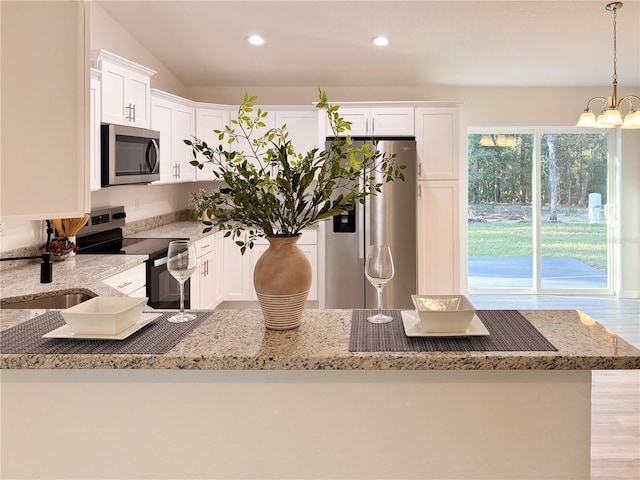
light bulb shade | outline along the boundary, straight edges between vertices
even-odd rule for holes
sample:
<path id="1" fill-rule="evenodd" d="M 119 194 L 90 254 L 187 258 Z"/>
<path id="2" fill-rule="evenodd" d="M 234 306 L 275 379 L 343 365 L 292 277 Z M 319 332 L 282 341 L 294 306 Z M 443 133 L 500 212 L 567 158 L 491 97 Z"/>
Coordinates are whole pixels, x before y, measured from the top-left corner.
<path id="1" fill-rule="evenodd" d="M 580 115 L 578 123 L 575 125 L 578 127 L 595 127 L 596 125 L 596 118 L 592 111 L 591 110 L 587 110 Z"/>
<path id="2" fill-rule="evenodd" d="M 492 135 L 483 135 L 481 138 L 480 142 L 479 142 L 481 146 L 495 146 L 494 142 L 491 136 Z"/>
<path id="3" fill-rule="evenodd" d="M 603 112 L 597 117 L 597 121 L 595 127 L 598 128 L 614 128 L 614 125 L 610 124 L 604 123 L 605 113 Z"/>
<path id="4" fill-rule="evenodd" d="M 620 128 L 627 129 L 640 129 L 640 107 L 637 111 L 631 110 L 625 117 L 623 124 Z"/>
<path id="5" fill-rule="evenodd" d="M 623 121 L 620 113 L 618 109 L 612 108 L 608 108 L 604 113 L 604 117 L 602 121 L 605 125 L 618 126 L 622 125 Z"/>

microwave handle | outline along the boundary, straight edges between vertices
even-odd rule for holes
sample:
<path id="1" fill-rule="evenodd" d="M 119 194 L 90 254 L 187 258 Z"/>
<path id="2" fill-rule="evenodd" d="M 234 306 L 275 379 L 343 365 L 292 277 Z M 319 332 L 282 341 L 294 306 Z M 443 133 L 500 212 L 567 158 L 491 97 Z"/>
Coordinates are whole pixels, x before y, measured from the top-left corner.
<path id="1" fill-rule="evenodd" d="M 157 143 L 155 139 L 151 139 L 148 144 L 146 154 L 146 162 L 151 172 L 155 172 L 159 157 L 159 148 Z M 151 158 L 150 151 L 152 147 L 155 151 L 155 155 L 156 161 L 151 164 Z"/>

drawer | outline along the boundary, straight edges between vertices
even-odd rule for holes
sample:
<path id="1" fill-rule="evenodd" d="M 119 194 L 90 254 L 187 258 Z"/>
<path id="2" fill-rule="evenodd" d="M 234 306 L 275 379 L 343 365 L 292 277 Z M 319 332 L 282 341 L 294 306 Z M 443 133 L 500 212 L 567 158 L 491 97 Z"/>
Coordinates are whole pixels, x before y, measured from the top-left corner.
<path id="1" fill-rule="evenodd" d="M 143 263 L 103 280 L 104 283 L 121 292 L 127 295 L 129 295 L 138 290 L 146 286 L 146 265 Z"/>
<path id="2" fill-rule="evenodd" d="M 204 256 L 213 251 L 215 246 L 214 243 L 214 234 L 212 234 L 200 239 L 195 242 L 197 256 L 200 258 Z"/>

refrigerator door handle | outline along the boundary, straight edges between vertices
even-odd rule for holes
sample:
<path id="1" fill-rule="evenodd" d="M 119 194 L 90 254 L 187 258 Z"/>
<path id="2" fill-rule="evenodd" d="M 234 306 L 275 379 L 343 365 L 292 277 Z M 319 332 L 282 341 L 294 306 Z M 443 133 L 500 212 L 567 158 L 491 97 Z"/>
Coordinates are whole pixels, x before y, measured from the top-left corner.
<path id="1" fill-rule="evenodd" d="M 358 226 L 357 224 L 358 236 L 358 254 L 360 259 L 364 259 L 366 251 L 365 248 L 365 243 L 367 239 L 365 237 L 365 205 L 359 202 L 358 201 L 357 208 L 357 218 Z M 363 190 L 365 186 L 364 173 L 359 180 L 360 186 L 360 190 Z"/>

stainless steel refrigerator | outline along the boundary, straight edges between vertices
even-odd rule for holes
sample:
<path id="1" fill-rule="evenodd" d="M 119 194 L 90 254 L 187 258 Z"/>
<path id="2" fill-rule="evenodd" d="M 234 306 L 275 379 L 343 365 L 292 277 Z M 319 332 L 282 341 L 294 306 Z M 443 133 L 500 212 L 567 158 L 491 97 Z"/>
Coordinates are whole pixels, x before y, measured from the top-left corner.
<path id="1" fill-rule="evenodd" d="M 375 290 L 367 281 L 364 272 L 365 255 L 370 244 L 390 244 L 395 270 L 394 278 L 384 287 L 381 307 L 393 309 L 413 309 L 411 295 L 417 293 L 416 228 L 417 183 L 416 172 L 417 161 L 415 140 L 379 140 L 378 149 L 388 155 L 395 154 L 397 163 L 406 165 L 404 181 L 397 180 L 383 185 L 381 193 L 368 197 L 366 205 L 357 205 L 351 212 L 335 217 L 326 226 L 325 261 L 325 300 L 326 308 L 341 308 L 352 309 L 377 307 L 377 295 Z"/>

